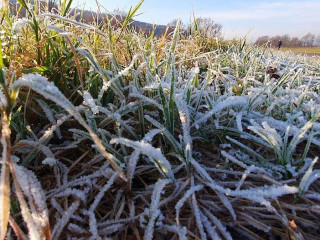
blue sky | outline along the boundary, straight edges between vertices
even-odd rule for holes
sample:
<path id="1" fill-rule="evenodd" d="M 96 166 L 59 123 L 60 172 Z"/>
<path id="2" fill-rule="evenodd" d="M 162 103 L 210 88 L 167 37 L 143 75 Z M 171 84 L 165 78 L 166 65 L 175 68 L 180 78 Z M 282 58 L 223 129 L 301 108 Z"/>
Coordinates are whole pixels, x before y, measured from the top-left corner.
<path id="1" fill-rule="evenodd" d="M 288 34 L 293 37 L 294 36 L 300 37 L 310 32 L 320 35 L 320 0 L 307 0 L 303 1 L 291 0 L 282 0 L 278 1 L 272 0 L 145 0 L 140 10 L 141 15 L 137 16 L 136 20 L 159 24 L 166 24 L 175 18 L 179 18 L 185 23 L 190 23 L 190 15 L 194 10 L 195 16 L 209 17 L 213 18 L 216 22 L 221 23 L 223 27 L 223 35 L 227 38 L 238 37 L 242 37 L 249 33 L 249 39 L 254 41 L 257 36 L 268 35 L 273 36 L 279 34 Z M 110 12 L 116 9 L 128 11 L 131 6 L 137 4 L 140 0 L 98 0 Z M 83 7 L 82 3 L 86 2 L 86 9 L 96 10 L 96 6 L 95 1 L 75 0 L 74 2 Z"/>

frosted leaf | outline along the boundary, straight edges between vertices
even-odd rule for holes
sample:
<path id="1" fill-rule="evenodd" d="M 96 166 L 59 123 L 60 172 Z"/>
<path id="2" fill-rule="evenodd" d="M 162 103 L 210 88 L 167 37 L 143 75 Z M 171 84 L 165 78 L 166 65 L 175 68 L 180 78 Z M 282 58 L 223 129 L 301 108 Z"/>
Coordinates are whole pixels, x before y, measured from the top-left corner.
<path id="1" fill-rule="evenodd" d="M 132 182 L 133 179 L 136 166 L 139 159 L 139 157 L 141 153 L 142 152 L 138 150 L 134 150 L 134 152 L 130 155 L 129 160 L 127 167 L 127 176 L 128 180 Z M 131 188 L 131 182 L 130 184 L 130 190 Z"/>
<path id="2" fill-rule="evenodd" d="M 85 56 L 93 68 L 98 72 L 100 76 L 103 80 L 103 84 L 102 88 L 99 93 L 98 99 L 101 100 L 102 97 L 105 91 L 111 86 L 111 87 L 115 94 L 117 94 L 121 100 L 126 98 L 125 97 L 120 88 L 113 82 L 119 78 L 119 75 L 118 75 L 112 79 L 109 80 L 108 75 L 100 65 L 98 62 L 98 61 L 88 50 L 80 48 L 75 49 L 84 56 Z M 96 28 L 95 31 L 97 31 Z"/>
<path id="3" fill-rule="evenodd" d="M 163 109 L 161 104 L 160 104 L 156 101 L 154 99 L 150 98 L 138 93 L 131 93 L 130 92 L 129 97 L 138 98 L 142 100 L 143 100 L 149 104 L 153 106 L 156 106 L 157 108 L 162 110 Z"/>
<path id="4" fill-rule="evenodd" d="M 177 94 L 175 99 L 176 101 L 176 105 L 178 109 L 183 132 L 183 138 L 185 146 L 185 151 L 184 149 L 185 155 L 185 157 L 187 164 L 190 164 L 192 155 L 192 139 L 190 133 L 190 117 L 188 107 L 185 100 L 181 97 L 183 96 L 179 94 Z"/>
<path id="5" fill-rule="evenodd" d="M 60 205 L 56 200 L 56 199 L 52 197 L 50 201 L 52 207 L 54 208 L 62 215 L 64 211 Z"/>
<path id="6" fill-rule="evenodd" d="M 202 212 L 201 211 L 198 206 L 196 198 L 194 192 L 192 195 L 192 201 L 193 213 L 195 216 L 196 221 L 199 232 L 200 232 L 201 240 L 205 240 L 207 239 L 203 226 L 201 219 Z"/>
<path id="7" fill-rule="evenodd" d="M 239 112 L 236 116 L 236 124 L 239 131 L 242 132 L 243 130 L 242 125 L 242 121 L 241 123 L 242 119 L 243 112 Z"/>
<path id="8" fill-rule="evenodd" d="M 17 165 L 15 165 L 15 169 L 17 177 L 17 181 L 18 180 L 20 184 L 24 194 L 28 197 L 30 205 L 30 207 L 34 215 L 37 219 L 36 221 L 39 225 L 44 226 L 49 223 L 48 222 L 48 211 L 45 198 L 45 194 L 41 187 L 40 183 L 32 171 L 28 170 L 25 168 L 21 166 Z"/>
<path id="9" fill-rule="evenodd" d="M 256 220 L 255 218 L 243 212 L 241 212 L 241 215 L 243 219 L 248 223 L 246 224 L 249 224 L 255 228 L 261 230 L 265 232 L 270 232 L 271 229 L 273 229 L 269 226 L 265 224 L 261 221 Z"/>
<path id="10" fill-rule="evenodd" d="M 114 182 L 114 181 L 118 175 L 117 173 L 114 173 L 108 181 L 100 191 L 98 195 L 96 196 L 94 201 L 91 205 L 89 209 L 89 211 L 93 212 L 96 208 L 103 197 L 106 191 L 111 187 Z"/>
<path id="11" fill-rule="evenodd" d="M 320 202 L 320 194 L 318 193 L 311 193 L 309 194 L 308 194 L 303 195 L 307 198 L 315 200 L 319 202 Z"/>
<path id="12" fill-rule="evenodd" d="M 217 194 L 220 199 L 221 203 L 227 208 L 231 215 L 233 220 L 236 221 L 237 218 L 231 203 L 229 200 L 224 194 L 217 191 Z"/>
<path id="13" fill-rule="evenodd" d="M 270 201 L 266 200 L 269 198 L 270 199 L 276 199 L 281 196 L 289 194 L 294 194 L 298 192 L 298 188 L 286 185 L 280 186 L 271 186 L 259 187 L 242 190 L 232 190 L 228 188 L 224 188 L 214 183 L 210 183 L 212 184 L 207 184 L 207 186 L 214 190 L 221 191 L 219 192 L 223 193 L 228 196 L 239 197 L 251 200 L 267 207 L 269 211 L 277 212 L 276 211 L 271 205 Z"/>
<path id="14" fill-rule="evenodd" d="M 265 140 L 271 145 L 275 147 L 280 148 L 283 144 L 281 136 L 280 136 L 274 128 L 269 127 L 268 123 L 266 122 L 262 122 L 263 128 L 253 127 L 255 126 L 248 127 L 248 128 L 260 136 Z"/>
<path id="15" fill-rule="evenodd" d="M 151 123 L 156 127 L 159 129 L 161 129 L 163 133 L 174 148 L 177 153 L 181 152 L 182 147 L 180 143 L 179 142 L 175 140 L 174 136 L 168 131 L 166 127 L 165 127 L 160 123 L 148 115 L 145 115 L 145 119 Z"/>
<path id="16" fill-rule="evenodd" d="M 161 179 L 156 182 L 153 191 L 151 198 L 151 202 L 149 210 L 148 223 L 146 227 L 143 239 L 146 240 L 151 240 L 153 239 L 154 225 L 159 226 L 159 223 L 161 223 L 161 216 L 160 218 L 159 217 L 161 214 L 161 212 L 159 208 L 160 199 L 163 189 L 166 185 L 170 183 L 170 180 L 166 179 Z M 156 221 L 157 218 L 159 218 L 158 220 Z"/>
<path id="17" fill-rule="evenodd" d="M 208 218 L 202 213 L 201 212 L 201 217 L 202 223 L 203 223 L 206 230 L 211 238 L 211 239 L 216 240 L 221 240 L 221 239 L 215 230 L 216 228 L 217 227 L 213 227 Z"/>
<path id="18" fill-rule="evenodd" d="M 177 203 L 175 206 L 176 214 L 176 221 L 178 225 L 180 223 L 179 218 L 179 213 L 181 208 L 188 198 L 190 198 L 192 194 L 193 194 L 197 191 L 201 191 L 203 188 L 203 186 L 201 185 L 198 185 L 191 187 Z"/>
<path id="19" fill-rule="evenodd" d="M 161 227 L 167 231 L 177 233 L 179 237 L 179 240 L 185 240 L 189 239 L 187 237 L 187 231 L 186 227 L 181 227 L 177 225 L 164 225 Z"/>
<path id="20" fill-rule="evenodd" d="M 98 114 L 99 112 L 98 108 L 95 103 L 94 100 L 91 95 L 88 91 L 84 91 L 83 95 L 84 101 L 84 105 L 89 106 L 93 114 Z"/>
<path id="21" fill-rule="evenodd" d="M 129 73 L 130 69 L 132 69 L 134 65 L 134 64 L 139 57 L 141 57 L 141 54 L 138 54 L 134 55 L 130 64 L 130 65 L 121 71 L 119 72 L 119 76 L 127 76 Z"/>
<path id="22" fill-rule="evenodd" d="M 306 182 L 302 189 L 303 189 L 304 192 L 309 189 L 310 185 L 318 179 L 320 178 L 320 170 L 314 170 Z"/>
<path id="23" fill-rule="evenodd" d="M 53 195 L 55 198 L 62 197 L 67 197 L 71 195 L 76 197 L 80 199 L 81 201 L 85 203 L 87 199 L 86 193 L 84 191 L 77 189 L 68 188 L 66 189 L 65 190 Z"/>
<path id="24" fill-rule="evenodd" d="M 73 214 L 78 208 L 80 203 L 81 202 L 77 201 L 73 203 L 72 204 L 68 209 L 63 212 L 63 214 L 60 219 L 58 219 L 52 231 L 51 239 L 54 240 L 59 240 L 60 238 L 60 236 L 64 228 L 68 223 L 70 218 Z"/>
<path id="25" fill-rule="evenodd" d="M 65 115 L 67 116 L 63 116 L 61 119 L 57 120 L 57 123 L 46 130 L 42 136 L 39 140 L 40 143 L 43 143 L 52 137 L 53 131 L 56 131 L 56 133 L 58 137 L 61 136 L 62 138 L 59 128 L 63 123 L 71 117 L 70 115 Z"/>
<path id="26" fill-rule="evenodd" d="M 12 34 L 15 38 L 16 37 L 21 34 L 20 33 L 22 29 L 26 24 L 31 23 L 31 21 L 29 19 L 25 18 L 18 18 L 17 20 L 13 22 L 12 27 Z"/>
<path id="27" fill-rule="evenodd" d="M 147 142 L 151 142 L 156 135 L 162 132 L 162 130 L 158 129 L 155 129 L 151 130 L 146 134 L 145 135 L 143 139 L 143 140 Z"/>
<path id="28" fill-rule="evenodd" d="M 47 158 L 41 162 L 43 163 L 41 164 L 46 164 L 50 166 L 51 167 L 55 166 L 57 164 L 57 160 L 54 158 Z"/>
<path id="29" fill-rule="evenodd" d="M 220 232 L 224 237 L 224 238 L 228 240 L 232 240 L 233 239 L 231 235 L 227 230 L 225 226 L 224 227 L 220 220 L 216 217 L 209 211 L 204 209 L 203 212 L 212 222 L 212 224 L 213 222 L 215 226 Z"/>
<path id="30" fill-rule="evenodd" d="M 43 110 L 45 114 L 48 119 L 52 124 L 53 125 L 57 124 L 56 123 L 56 119 L 55 121 L 54 116 L 52 111 L 49 107 L 44 101 L 37 99 L 36 100 L 37 102 Z M 59 128 L 56 128 L 55 130 L 58 137 L 60 139 L 62 138 L 61 133 Z"/>
<path id="31" fill-rule="evenodd" d="M 128 139 L 122 138 L 115 138 L 110 141 L 111 144 L 123 144 L 125 145 L 141 151 L 141 153 L 147 155 L 152 161 L 155 165 L 160 171 L 163 174 L 167 177 L 174 179 L 174 177 L 173 173 L 171 169 L 171 165 L 167 159 L 162 154 L 160 149 L 154 147 L 148 143 L 142 140 L 143 141 L 133 141 Z"/>
<path id="32" fill-rule="evenodd" d="M 213 109 L 204 114 L 200 119 L 196 120 L 193 125 L 195 126 L 201 123 L 205 122 L 213 115 L 218 113 L 222 111 L 223 109 L 232 107 L 237 106 L 243 107 L 243 108 L 248 106 L 248 96 L 232 96 L 216 104 L 213 108 Z"/>
<path id="33" fill-rule="evenodd" d="M 49 223 L 49 213 L 46 202 L 45 194 L 41 187 L 40 183 L 32 171 L 28 170 L 25 168 L 16 164 L 14 166 L 16 175 L 16 179 L 17 179 L 21 187 L 24 194 L 28 199 L 29 209 L 31 213 L 31 217 L 33 222 L 27 222 L 29 230 L 30 237 L 33 238 L 39 234 L 41 236 L 45 236 L 47 232 L 50 228 Z"/>
<path id="34" fill-rule="evenodd" d="M 318 161 L 318 157 L 316 157 L 311 163 L 308 168 L 308 169 L 305 173 L 299 185 L 299 190 L 300 194 L 304 193 L 308 188 L 307 188 L 310 184 L 307 183 L 311 180 L 309 180 L 311 177 L 313 173 L 313 168 L 314 166 L 317 162 Z"/>
<path id="35" fill-rule="evenodd" d="M 80 116 L 80 115 L 76 109 L 72 104 L 59 90 L 53 83 L 48 81 L 47 78 L 44 77 L 38 74 L 25 74 L 17 80 L 14 83 L 11 87 L 13 89 L 17 88 L 21 86 L 26 86 L 31 88 L 46 98 L 56 103 L 62 107 L 72 115 L 75 116 Z"/>
<path id="36" fill-rule="evenodd" d="M 210 176 L 206 170 L 195 160 L 192 157 L 191 162 L 191 163 L 193 167 L 199 174 L 199 175 L 208 181 L 213 183 L 214 181 Z"/>
<path id="37" fill-rule="evenodd" d="M 247 177 L 251 172 L 255 170 L 256 167 L 253 165 L 252 165 L 246 169 L 241 178 L 241 179 L 237 185 L 236 190 L 240 190 L 241 187 Z"/>
<path id="38" fill-rule="evenodd" d="M 93 240 L 101 240 L 101 238 L 98 234 L 98 231 L 96 219 L 94 212 L 90 211 L 85 211 L 85 214 L 89 216 L 89 229 L 91 234 L 92 234 L 90 238 L 88 239 Z"/>
<path id="39" fill-rule="evenodd" d="M 120 232 L 126 225 L 122 223 L 117 223 L 112 225 L 111 225 L 98 230 L 99 235 L 105 235 L 109 234 L 108 235 L 116 232 Z"/>
<path id="40" fill-rule="evenodd" d="M 0 108 L 6 107 L 7 105 L 7 100 L 5 96 L 2 91 L 2 89 L 0 89 Z"/>
<path id="41" fill-rule="evenodd" d="M 135 139 L 139 139 L 138 138 L 136 134 L 132 128 L 132 127 L 127 124 L 126 122 L 121 119 L 121 114 L 117 113 L 119 112 L 114 113 L 103 107 L 101 107 L 99 106 L 98 108 L 100 112 L 106 114 L 108 116 L 109 116 L 115 120 L 117 124 L 121 125 L 124 129 L 130 133 Z"/>
<path id="42" fill-rule="evenodd" d="M 14 155 L 11 155 L 11 161 L 16 164 L 20 162 L 20 158 Z M 1 160 L 2 160 L 0 157 L 0 164 L 3 164 Z"/>
<path id="43" fill-rule="evenodd" d="M 69 223 L 68 226 L 68 230 L 74 233 L 79 234 L 85 234 L 88 232 L 79 226 L 75 224 L 71 223 Z"/>

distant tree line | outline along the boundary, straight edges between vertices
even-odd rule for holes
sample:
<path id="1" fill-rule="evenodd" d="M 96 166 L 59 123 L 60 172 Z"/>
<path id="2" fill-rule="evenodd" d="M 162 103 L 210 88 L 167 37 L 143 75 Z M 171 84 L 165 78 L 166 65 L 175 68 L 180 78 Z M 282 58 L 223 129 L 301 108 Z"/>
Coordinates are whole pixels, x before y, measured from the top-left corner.
<path id="1" fill-rule="evenodd" d="M 197 31 L 200 35 L 204 37 L 213 38 L 221 35 L 222 25 L 218 23 L 216 23 L 213 19 L 208 17 L 204 18 L 198 17 L 191 23 L 187 25 L 183 23 L 180 23 L 180 28 L 185 34 L 186 35 L 191 34 L 191 32 L 193 32 Z M 178 19 L 175 19 L 171 21 L 166 25 L 171 29 L 175 28 L 178 21 Z"/>
<path id="2" fill-rule="evenodd" d="M 282 42 L 282 46 L 287 47 L 309 47 L 320 46 L 320 35 L 315 36 L 317 35 L 310 33 L 307 34 L 300 38 L 296 37 L 291 37 L 287 34 L 283 35 L 278 35 L 270 37 L 269 35 L 259 37 L 255 42 L 255 45 L 262 46 L 260 45 L 268 44 L 268 46 L 272 47 L 276 47 L 280 39 Z"/>

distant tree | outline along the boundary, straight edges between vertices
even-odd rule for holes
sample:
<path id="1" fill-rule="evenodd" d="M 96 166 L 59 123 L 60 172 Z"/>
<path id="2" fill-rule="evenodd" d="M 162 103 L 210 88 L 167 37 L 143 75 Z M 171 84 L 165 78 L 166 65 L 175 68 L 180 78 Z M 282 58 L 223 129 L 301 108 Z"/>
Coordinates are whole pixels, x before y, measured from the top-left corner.
<path id="1" fill-rule="evenodd" d="M 273 36 L 271 37 L 267 35 L 258 37 L 256 41 L 255 40 L 255 45 L 256 45 L 260 46 L 269 42 L 270 46 L 275 47 L 278 45 L 280 39 L 282 42 L 284 47 L 293 47 L 310 46 L 319 45 L 320 47 L 320 36 L 319 34 L 316 38 L 314 34 L 308 33 L 308 34 L 304 36 L 300 39 L 296 37 L 291 38 L 288 34 L 280 35 Z"/>
<path id="2" fill-rule="evenodd" d="M 290 42 L 288 46 L 291 47 L 298 47 L 302 46 L 301 40 L 299 38 L 295 37 L 293 37 Z"/>
<path id="3" fill-rule="evenodd" d="M 125 11 L 119 9 L 115 9 L 110 13 L 113 15 L 114 15 L 124 18 L 126 17 L 128 13 Z"/>
<path id="4" fill-rule="evenodd" d="M 315 39 L 316 38 L 314 34 L 310 33 L 307 34 L 301 38 L 302 45 L 306 47 L 312 47 L 314 45 Z"/>
<path id="5" fill-rule="evenodd" d="M 315 46 L 320 46 L 320 34 L 316 36 L 318 37 L 315 38 Z"/>
<path id="6" fill-rule="evenodd" d="M 286 35 L 282 35 L 278 41 L 281 40 L 283 44 L 284 47 L 288 46 L 290 44 L 291 38 L 288 34 L 284 34 Z"/>
<path id="7" fill-rule="evenodd" d="M 179 20 L 180 19 L 174 19 L 167 24 L 167 26 L 172 30 L 173 28 L 174 30 L 176 26 Z M 183 22 L 180 21 L 180 28 L 182 31 L 186 31 L 187 27 L 186 26 Z"/>
<path id="8" fill-rule="evenodd" d="M 268 43 L 270 39 L 271 38 L 267 35 L 265 36 L 258 37 L 256 41 L 255 40 L 255 45 L 256 45 L 260 46 Z"/>
<path id="9" fill-rule="evenodd" d="M 217 23 L 211 18 L 197 18 L 196 21 L 198 29 L 198 31 L 202 36 L 211 37 L 215 37 L 220 35 L 221 33 L 222 25 L 218 23 Z"/>
<path id="10" fill-rule="evenodd" d="M 270 46 L 273 47 L 277 47 L 279 42 L 280 39 L 281 41 L 282 37 L 283 36 L 277 35 L 272 37 L 271 37 L 269 41 L 270 42 Z"/>
<path id="11" fill-rule="evenodd" d="M 179 20 L 180 19 L 174 19 L 170 21 L 167 25 L 169 27 L 174 27 L 172 28 L 176 27 L 176 25 Z"/>

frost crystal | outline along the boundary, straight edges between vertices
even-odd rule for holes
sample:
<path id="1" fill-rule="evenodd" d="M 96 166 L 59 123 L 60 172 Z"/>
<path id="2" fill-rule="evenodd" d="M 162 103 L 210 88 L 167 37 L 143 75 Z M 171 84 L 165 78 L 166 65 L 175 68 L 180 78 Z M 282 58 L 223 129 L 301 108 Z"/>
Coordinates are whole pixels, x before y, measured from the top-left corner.
<path id="1" fill-rule="evenodd" d="M 170 180 L 165 180 L 159 179 L 161 180 L 158 180 L 154 187 L 154 189 L 151 198 L 151 203 L 149 213 L 149 217 L 148 224 L 146 228 L 143 240 L 151 240 L 153 239 L 154 225 L 159 226 L 161 225 L 161 217 L 159 218 L 157 222 L 156 223 L 156 219 L 161 215 L 161 212 L 159 208 L 160 197 L 164 187 L 169 183 L 170 183 Z"/>
<path id="2" fill-rule="evenodd" d="M 137 150 L 139 150 L 144 154 L 148 156 L 154 163 L 157 168 L 166 176 L 172 178 L 170 179 L 174 179 L 174 177 L 173 173 L 171 169 L 171 165 L 168 160 L 164 157 L 160 150 L 160 149 L 152 147 L 150 144 L 142 140 L 143 141 L 132 141 L 128 139 L 122 138 L 115 138 L 110 141 L 111 144 L 119 143 L 133 148 Z"/>
<path id="3" fill-rule="evenodd" d="M 94 100 L 91 95 L 88 91 L 84 91 L 83 95 L 84 101 L 84 105 L 85 105 L 89 106 L 93 114 L 98 114 L 99 112 L 98 108 L 95 103 Z"/>

